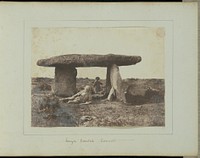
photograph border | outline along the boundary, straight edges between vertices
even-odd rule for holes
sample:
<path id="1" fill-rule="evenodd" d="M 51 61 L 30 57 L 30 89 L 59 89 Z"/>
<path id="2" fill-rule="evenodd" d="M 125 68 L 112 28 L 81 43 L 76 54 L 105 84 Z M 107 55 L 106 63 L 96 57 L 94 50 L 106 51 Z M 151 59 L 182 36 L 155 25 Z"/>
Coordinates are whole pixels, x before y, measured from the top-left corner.
<path id="1" fill-rule="evenodd" d="M 130 20 L 43 20 L 45 21 L 37 20 L 24 20 L 23 24 L 24 32 L 24 38 L 23 40 L 24 46 L 23 65 L 27 66 L 26 61 L 27 57 L 25 57 L 27 52 L 27 48 L 25 47 L 28 43 L 30 45 L 31 42 L 27 43 L 25 43 L 31 39 L 27 40 L 27 36 L 28 32 L 30 37 L 30 29 L 29 31 L 27 30 L 34 27 L 49 28 L 57 27 L 64 28 L 62 27 L 69 28 L 77 28 L 88 27 L 88 26 L 81 26 L 76 27 L 70 26 L 66 26 L 65 22 L 69 23 L 73 22 L 72 23 L 76 22 L 80 23 L 91 22 L 98 22 L 102 23 L 111 22 L 119 22 L 121 23 L 117 25 L 119 25 L 124 22 L 128 23 L 133 22 L 142 22 L 146 23 L 149 22 L 153 22 L 170 23 L 172 40 L 171 46 L 172 48 L 171 58 L 172 63 L 171 70 L 171 78 L 172 82 L 171 93 L 171 124 L 167 132 L 155 133 L 153 128 L 158 128 L 162 129 L 166 128 L 166 107 L 169 108 L 166 104 L 166 60 L 165 58 L 164 61 L 164 70 L 165 76 L 164 80 L 165 90 L 165 126 L 159 127 L 154 126 L 146 127 L 127 127 L 129 128 L 123 127 L 126 129 L 135 128 L 133 129 L 143 128 L 147 129 L 152 129 L 152 132 L 146 133 L 142 133 L 138 132 L 134 133 L 121 133 L 117 132 L 113 133 L 108 132 L 104 133 L 85 133 L 85 132 L 80 134 L 76 133 L 76 135 L 173 135 L 173 69 L 174 41 L 174 20 L 132 20 L 128 19 Z M 26 135 L 74 135 L 74 133 L 67 133 L 63 131 L 61 133 L 55 132 L 54 133 L 50 132 L 39 132 L 41 128 L 50 128 L 48 127 L 28 127 L 27 129 L 27 116 L 25 116 L 26 112 L 25 111 L 26 107 L 25 104 L 25 98 L 26 98 L 24 95 L 23 110 L 23 134 Z M 131 26 L 125 26 L 123 23 L 121 27 L 117 26 L 112 27 L 106 26 L 101 26 L 99 27 L 108 28 L 128 28 L 137 27 L 132 24 Z M 114 128 L 112 127 L 49 127 L 52 128 L 83 128 L 107 128 Z M 27 95 L 27 93 L 26 88 L 24 88 L 23 94 L 25 95 L 25 90 Z M 47 26 L 48 25 L 50 21 L 50 25 L 54 22 L 53 26 Z M 24 67 L 23 71 L 25 76 L 26 71 Z M 34 132 L 30 129 L 38 129 Z M 166 58 L 166 52 L 164 52 L 164 57 Z M 145 25 L 142 27 L 147 27 L 149 26 Z M 94 28 L 94 26 L 89 26 L 92 28 Z M 30 85 L 31 85 L 31 81 L 30 80 Z M 42 26 L 38 26 L 38 24 L 40 25 Z M 22 86 L 26 87 L 25 85 Z M 60 25 L 62 26 L 57 26 Z M 165 43 L 166 45 L 166 40 Z"/>

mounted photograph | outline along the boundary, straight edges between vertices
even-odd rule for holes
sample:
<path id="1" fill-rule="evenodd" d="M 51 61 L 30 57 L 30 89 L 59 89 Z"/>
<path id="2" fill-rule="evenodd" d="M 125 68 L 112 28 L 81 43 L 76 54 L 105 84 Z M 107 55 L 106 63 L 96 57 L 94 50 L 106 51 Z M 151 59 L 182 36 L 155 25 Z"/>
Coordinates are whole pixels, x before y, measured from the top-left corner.
<path id="1" fill-rule="evenodd" d="M 1 45 L 0 49 L 1 55 L 1 89 L 0 131 L 0 155 L 5 156 L 125 156 L 198 156 L 198 151 L 198 24 L 198 4 L 194 2 L 188 3 L 120 3 L 75 3 L 55 2 L 51 3 L 35 2 L 26 3 L 2 2 L 0 6 L 0 29 Z"/>
<path id="2" fill-rule="evenodd" d="M 165 29 L 162 27 L 74 27 L 59 27 L 53 28 L 33 27 L 31 31 L 31 54 L 32 58 L 31 69 L 31 127 L 158 127 L 165 127 L 165 74 L 164 70 L 165 38 Z"/>

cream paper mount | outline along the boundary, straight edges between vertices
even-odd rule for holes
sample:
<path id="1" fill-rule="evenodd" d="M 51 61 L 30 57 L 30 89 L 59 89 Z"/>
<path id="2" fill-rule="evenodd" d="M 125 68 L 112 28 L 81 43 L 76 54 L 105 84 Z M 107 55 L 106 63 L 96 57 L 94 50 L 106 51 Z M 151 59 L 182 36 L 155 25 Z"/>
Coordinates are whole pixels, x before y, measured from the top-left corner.
<path id="1" fill-rule="evenodd" d="M 0 7 L 0 40 L 2 44 L 0 48 L 2 53 L 1 60 L 1 100 L 0 122 L 2 128 L 0 134 L 0 155 L 14 155 L 129 155 L 195 156 L 197 156 L 198 128 L 197 65 L 197 3 L 88 3 L 9 3 L 1 2 Z M 49 113 L 40 107 L 38 112 L 35 106 L 39 104 L 35 98 L 46 94 L 35 88 L 41 79 L 48 90 L 48 84 L 53 89 L 54 68 L 41 67 L 36 64 L 38 60 L 60 55 L 79 54 L 88 54 L 105 55 L 110 53 L 118 55 L 141 56 L 141 62 L 135 65 L 120 67 L 120 74 L 124 82 L 130 80 L 134 83 L 142 82 L 139 90 L 133 88 L 133 92 L 138 93 L 146 84 L 158 90 L 164 89 L 164 93 L 158 97 L 164 96 L 164 100 L 157 103 L 147 100 L 145 104 L 133 105 L 134 101 L 128 105 L 115 102 L 101 103 L 102 107 L 92 105 L 69 105 L 63 102 L 57 110 L 61 113 L 53 111 Z M 78 68 L 76 87 L 79 88 L 79 79 L 100 77 L 102 82 L 106 79 L 106 68 L 91 67 L 89 68 Z M 73 123 L 66 123 L 73 118 L 80 121 Z M 98 118 L 104 119 L 104 124 L 100 125 Z M 91 113 L 84 114 L 89 111 L 84 111 L 87 106 Z M 110 114 L 111 120 L 106 120 L 108 116 L 104 114 Z M 117 111 L 109 113 L 109 108 Z M 123 115 L 125 107 L 127 114 Z M 121 120 L 122 124 L 117 124 L 119 120 Z M 153 80 L 158 84 L 152 84 Z M 101 112 L 95 113 L 97 109 Z M 151 79 L 151 84 L 147 80 Z"/>

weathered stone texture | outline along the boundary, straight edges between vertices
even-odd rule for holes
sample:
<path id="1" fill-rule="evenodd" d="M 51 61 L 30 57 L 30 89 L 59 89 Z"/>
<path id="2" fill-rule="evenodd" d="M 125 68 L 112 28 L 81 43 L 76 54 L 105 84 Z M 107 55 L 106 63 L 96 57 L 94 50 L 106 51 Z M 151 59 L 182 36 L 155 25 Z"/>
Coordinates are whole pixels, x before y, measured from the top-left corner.
<path id="1" fill-rule="evenodd" d="M 64 55 L 52 57 L 47 59 L 42 59 L 37 62 L 37 65 L 42 66 L 51 67 L 55 67 L 55 77 L 54 92 L 57 96 L 66 97 L 74 95 L 76 92 L 76 78 L 77 72 L 75 67 L 107 67 L 106 94 L 110 93 L 108 97 L 109 98 L 111 98 L 112 94 L 112 93 L 116 93 L 115 96 L 116 98 L 121 100 L 125 100 L 123 94 L 124 94 L 121 90 L 121 86 L 122 80 L 120 75 L 118 66 L 134 65 L 135 64 L 141 61 L 141 57 L 139 56 L 114 55 L 114 54 L 101 55 L 91 54 L 67 54 L 69 55 Z"/>
<path id="2" fill-rule="evenodd" d="M 110 78 L 111 88 L 110 92 L 108 96 L 108 100 L 111 100 L 112 97 L 110 96 L 113 95 L 117 98 L 116 99 L 123 101 L 125 101 L 124 91 L 123 93 L 122 88 L 122 79 L 119 71 L 119 67 L 115 64 L 113 64 L 110 68 Z"/>
<path id="3" fill-rule="evenodd" d="M 106 67 L 111 65 L 114 64 L 118 65 L 118 66 L 133 65 L 141 61 L 141 57 L 139 56 L 135 56 L 117 55 L 111 54 L 103 55 L 85 54 L 68 54 L 70 55 L 65 55 L 57 56 L 46 59 L 42 59 L 37 62 L 37 65 L 41 66 L 54 67 L 65 65 L 76 67 L 90 67 L 94 66 L 101 67 Z"/>
<path id="4" fill-rule="evenodd" d="M 55 70 L 55 80 L 54 93 L 58 96 L 64 97 L 68 97 L 74 95 L 76 92 L 76 78 L 77 72 L 76 68 L 72 67 L 56 67 Z"/>

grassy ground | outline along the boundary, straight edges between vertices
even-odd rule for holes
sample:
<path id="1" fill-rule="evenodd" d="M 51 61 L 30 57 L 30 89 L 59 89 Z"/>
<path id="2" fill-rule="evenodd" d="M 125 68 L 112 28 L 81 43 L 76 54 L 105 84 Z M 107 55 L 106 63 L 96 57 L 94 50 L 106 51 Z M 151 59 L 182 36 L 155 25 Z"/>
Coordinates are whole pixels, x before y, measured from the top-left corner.
<path id="1" fill-rule="evenodd" d="M 120 102 L 110 102 L 103 100 L 97 100 L 88 105 L 71 104 L 60 102 L 54 97 L 48 96 L 51 92 L 51 86 L 54 80 L 48 79 L 33 79 L 32 82 L 32 126 L 37 127 L 98 127 L 102 126 L 104 127 L 109 126 L 109 127 L 148 126 L 165 126 L 165 107 L 163 102 L 159 103 L 151 103 L 140 105 L 135 105 L 127 104 Z M 164 81 L 155 79 L 153 80 L 128 79 L 124 81 L 124 88 L 131 84 L 135 84 L 139 86 L 141 90 L 145 86 L 151 86 L 158 89 L 164 90 Z M 77 79 L 77 89 L 81 89 L 85 84 L 90 84 L 94 81 L 90 79 Z M 48 105 L 48 107 L 44 111 L 41 107 Z M 105 81 L 101 81 L 105 84 Z"/>

